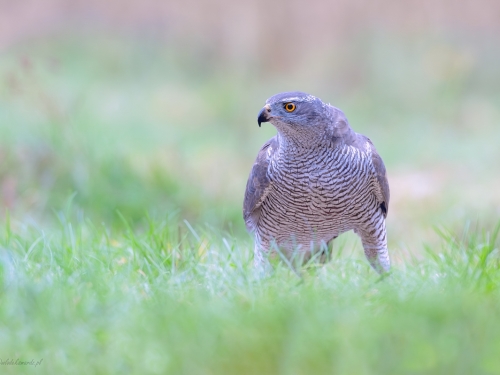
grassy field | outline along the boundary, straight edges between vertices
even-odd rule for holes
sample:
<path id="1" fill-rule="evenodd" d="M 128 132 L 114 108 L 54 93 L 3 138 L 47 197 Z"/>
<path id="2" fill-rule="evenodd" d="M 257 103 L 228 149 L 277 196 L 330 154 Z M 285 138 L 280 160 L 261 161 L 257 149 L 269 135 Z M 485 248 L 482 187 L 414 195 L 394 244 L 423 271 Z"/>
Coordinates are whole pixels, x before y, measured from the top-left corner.
<path id="1" fill-rule="evenodd" d="M 0 373 L 197 374 L 500 374 L 500 260 L 499 256 L 500 178 L 500 99 L 497 57 L 482 46 L 430 38 L 413 41 L 374 35 L 349 57 L 361 61 L 363 76 L 349 86 L 341 79 L 349 64 L 271 73 L 257 69 L 245 71 L 201 63 L 191 56 L 154 42 L 81 36 L 28 42 L 12 47 L 0 57 L 0 185 L 2 214 L 0 232 Z M 386 163 L 391 187 L 391 204 L 387 226 L 394 271 L 382 281 L 367 264 L 356 236 L 343 234 L 334 244 L 332 261 L 322 266 L 312 261 L 297 272 L 276 260 L 271 274 L 259 278 L 252 268 L 252 241 L 244 229 L 240 210 L 246 178 L 260 145 L 275 133 L 271 126 L 257 127 L 256 116 L 267 96 L 294 88 L 310 92 L 343 109 L 355 130 L 370 136 Z M 41 365 L 8 365 L 17 359 Z M 390 55 L 391 70 L 384 64 Z"/>
<path id="2" fill-rule="evenodd" d="M 429 249 L 422 261 L 413 260 L 395 268 L 390 276 L 381 281 L 353 248 L 344 247 L 324 266 L 311 262 L 296 274 L 283 263 L 276 262 L 274 272 L 265 278 L 257 278 L 251 266 L 250 241 L 207 228 L 194 228 L 187 222 L 178 222 L 175 218 L 147 221 L 142 231 L 125 230 L 113 231 L 84 219 L 71 222 L 61 213 L 58 228 L 47 232 L 28 225 L 14 230 L 15 222 L 8 222 L 1 238 L 2 322 L 0 348 L 2 359 L 44 360 L 37 369 L 26 366 L 2 366 L 2 373 L 48 373 L 233 374 L 444 374 L 497 374 L 500 368 L 500 328 L 497 317 L 500 312 L 499 291 L 500 275 L 497 243 L 498 227 L 492 232 L 465 232 L 459 237 L 444 232 L 441 247 Z"/>

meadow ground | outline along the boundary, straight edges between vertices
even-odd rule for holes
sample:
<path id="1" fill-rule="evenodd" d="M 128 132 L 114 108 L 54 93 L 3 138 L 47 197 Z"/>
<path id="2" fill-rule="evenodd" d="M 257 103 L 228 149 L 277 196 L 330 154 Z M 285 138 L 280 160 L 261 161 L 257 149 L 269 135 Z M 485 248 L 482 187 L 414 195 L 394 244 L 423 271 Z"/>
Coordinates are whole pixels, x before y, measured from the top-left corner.
<path id="1" fill-rule="evenodd" d="M 28 43 L 12 48 L 0 58 L 0 186 L 3 211 L 0 234 L 0 348 L 0 373 L 264 374 L 500 374 L 500 262 L 498 246 L 499 216 L 500 102 L 497 60 L 486 51 L 430 39 L 431 49 L 396 39 L 373 39 L 363 61 L 369 74 L 358 88 L 341 90 L 329 84 L 344 67 L 334 67 L 329 82 L 311 79 L 310 71 L 295 71 L 293 85 L 286 75 L 270 75 L 197 65 L 194 60 L 160 45 L 130 40 L 79 37 Z M 246 178 L 260 145 L 275 132 L 271 126 L 257 128 L 256 117 L 266 98 L 275 93 L 298 88 L 317 95 L 344 110 L 355 130 L 370 136 L 387 165 L 392 196 L 387 226 L 393 267 L 391 275 L 383 280 L 368 266 L 357 238 L 349 233 L 336 240 L 330 262 L 322 266 L 312 261 L 297 272 L 276 260 L 272 274 L 258 278 L 252 268 L 252 243 L 241 218 L 241 204 Z M 394 71 L 383 65 L 382 50 L 390 53 Z M 32 361 L 41 365 L 8 365 L 9 360 Z"/>

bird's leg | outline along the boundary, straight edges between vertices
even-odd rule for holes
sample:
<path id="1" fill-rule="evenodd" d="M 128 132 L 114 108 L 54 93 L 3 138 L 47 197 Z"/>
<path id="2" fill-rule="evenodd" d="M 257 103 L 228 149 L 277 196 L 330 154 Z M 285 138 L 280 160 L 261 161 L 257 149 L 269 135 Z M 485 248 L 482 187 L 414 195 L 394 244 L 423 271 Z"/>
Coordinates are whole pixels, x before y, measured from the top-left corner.
<path id="1" fill-rule="evenodd" d="M 263 277 L 268 274 L 272 269 L 271 265 L 268 258 L 269 256 L 269 250 L 266 249 L 268 246 L 261 242 L 260 236 L 257 234 L 254 249 L 254 268 L 256 273 L 259 277 Z"/>
<path id="2" fill-rule="evenodd" d="M 256 270 L 264 269 L 267 262 L 267 259 L 265 259 L 263 252 L 259 245 L 256 242 L 254 249 L 254 266 Z"/>
<path id="3" fill-rule="evenodd" d="M 320 263 L 324 264 L 332 260 L 333 256 L 333 240 L 334 240 L 339 236 L 335 236 L 321 246 L 321 250 Z"/>
<path id="4" fill-rule="evenodd" d="M 378 273 L 382 274 L 388 272 L 390 269 L 390 260 L 387 245 L 386 229 L 385 224 L 385 219 L 381 213 L 375 215 L 368 228 L 360 228 L 355 232 L 359 235 L 361 239 L 365 254 L 370 264 Z"/>

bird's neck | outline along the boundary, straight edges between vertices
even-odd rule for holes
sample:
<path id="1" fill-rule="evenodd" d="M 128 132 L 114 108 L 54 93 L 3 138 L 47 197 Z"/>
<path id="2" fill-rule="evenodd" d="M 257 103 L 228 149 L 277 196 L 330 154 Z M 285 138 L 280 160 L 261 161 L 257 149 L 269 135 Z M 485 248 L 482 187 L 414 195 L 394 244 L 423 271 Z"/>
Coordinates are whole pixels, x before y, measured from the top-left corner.
<path id="1" fill-rule="evenodd" d="M 350 128 L 341 136 L 333 134 L 329 129 L 325 131 L 312 131 L 309 129 L 303 132 L 297 131 L 290 132 L 279 129 L 277 136 L 281 152 L 289 154 L 303 154 L 308 153 L 312 150 L 317 150 L 323 148 L 335 149 L 351 143 L 355 133 Z"/>
<path id="2" fill-rule="evenodd" d="M 291 153 L 293 150 L 302 151 L 306 151 L 304 150 L 315 148 L 324 143 L 325 137 L 326 135 L 324 131 L 312 131 L 312 129 L 305 130 L 303 131 L 295 129 L 294 130 L 288 129 L 278 129 L 278 133 L 277 135 L 280 146 L 283 150 L 287 150 Z"/>

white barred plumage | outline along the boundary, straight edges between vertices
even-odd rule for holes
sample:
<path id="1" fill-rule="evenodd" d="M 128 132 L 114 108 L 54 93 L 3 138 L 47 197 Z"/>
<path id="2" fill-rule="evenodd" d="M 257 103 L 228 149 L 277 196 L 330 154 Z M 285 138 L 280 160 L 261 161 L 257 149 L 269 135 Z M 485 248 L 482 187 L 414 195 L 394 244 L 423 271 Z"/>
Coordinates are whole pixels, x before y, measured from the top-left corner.
<path id="1" fill-rule="evenodd" d="M 389 202 L 389 188 L 384 164 L 368 138 L 353 131 L 341 111 L 311 95 L 299 92 L 289 92 L 271 97 L 259 115 L 258 123 L 270 121 L 277 129 L 279 133 L 263 145 L 258 155 L 249 177 L 245 194 L 243 213 L 247 228 L 255 235 L 255 258 L 258 265 L 264 261 L 263 255 L 276 246 L 290 257 L 295 252 L 302 253 L 306 257 L 323 247 L 343 232 L 353 230 L 360 236 L 368 261 L 379 272 L 387 272 L 390 267 L 386 236 L 385 220 Z M 294 103 L 293 112 L 284 108 L 287 103 Z"/>

